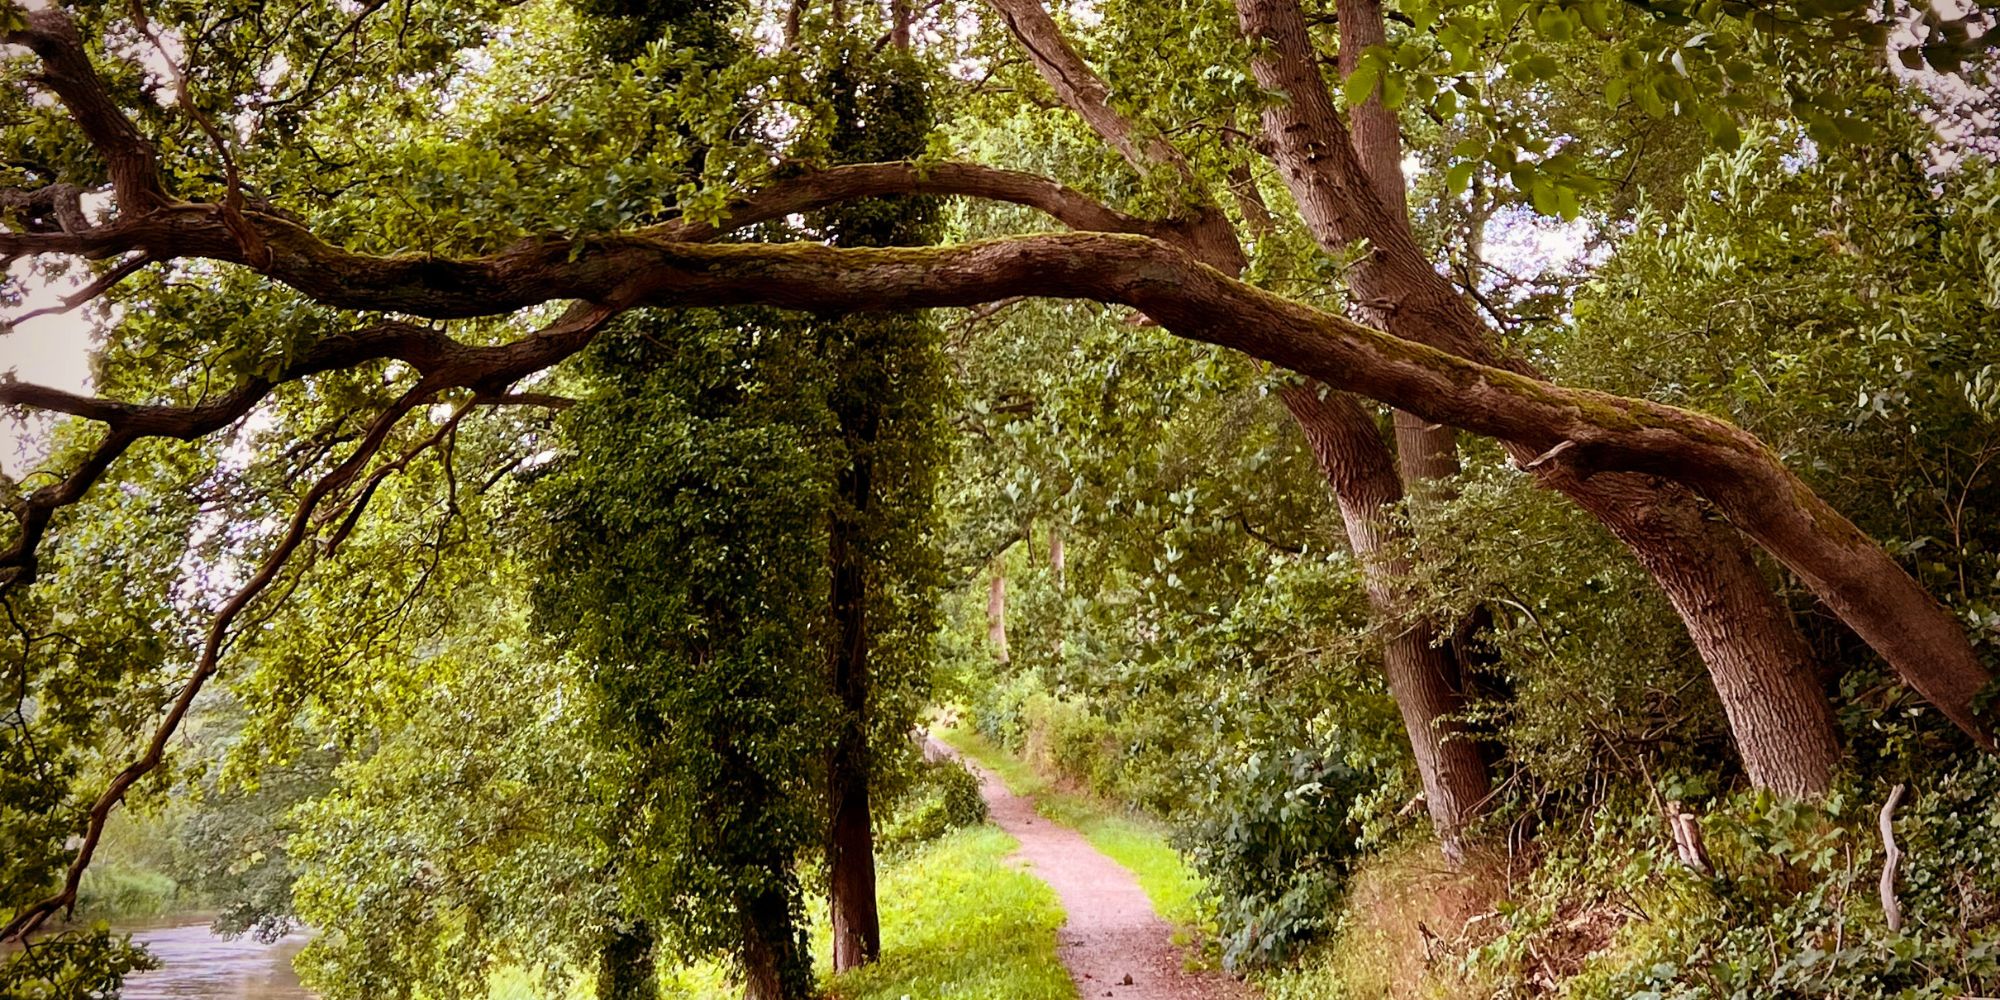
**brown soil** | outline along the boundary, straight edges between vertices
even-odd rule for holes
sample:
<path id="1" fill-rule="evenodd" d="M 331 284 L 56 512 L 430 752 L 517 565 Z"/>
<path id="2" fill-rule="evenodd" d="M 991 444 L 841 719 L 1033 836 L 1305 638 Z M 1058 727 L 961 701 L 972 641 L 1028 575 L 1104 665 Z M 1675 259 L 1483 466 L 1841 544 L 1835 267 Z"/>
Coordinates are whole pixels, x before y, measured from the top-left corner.
<path id="1" fill-rule="evenodd" d="M 1037 815 L 1032 799 L 1012 794 L 996 775 L 968 761 L 963 761 L 979 778 L 994 823 L 1021 843 L 1015 858 L 1054 889 L 1068 918 L 1058 935 L 1059 954 L 1085 1000 L 1110 996 L 1122 1000 L 1248 1000 L 1255 995 L 1251 988 L 1215 970 L 1188 970 L 1186 955 L 1172 942 L 1173 928 L 1156 914 L 1131 872 L 1092 846 L 1081 834 Z M 954 752 L 933 740 L 931 752 L 957 756 Z"/>

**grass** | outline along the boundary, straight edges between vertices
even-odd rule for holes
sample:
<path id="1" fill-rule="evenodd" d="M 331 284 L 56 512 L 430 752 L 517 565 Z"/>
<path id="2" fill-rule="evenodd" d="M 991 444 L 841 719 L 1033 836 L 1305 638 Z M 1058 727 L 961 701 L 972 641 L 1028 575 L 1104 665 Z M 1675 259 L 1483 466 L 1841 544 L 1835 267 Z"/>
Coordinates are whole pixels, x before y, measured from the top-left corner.
<path id="1" fill-rule="evenodd" d="M 114 862 L 97 864 L 86 871 L 81 884 L 77 915 L 84 922 L 100 919 L 113 922 L 149 919 L 188 911 L 191 907 L 182 897 L 178 884 L 167 875 L 144 867 Z"/>
<path id="2" fill-rule="evenodd" d="M 830 994 L 839 1000 L 1074 1000 L 1078 994 L 1056 954 L 1056 933 L 1065 916 L 1049 886 L 1005 861 L 1019 844 L 995 827 L 981 826 L 960 830 L 883 870 L 877 894 L 882 906 L 883 958 L 873 965 L 831 979 Z"/>
<path id="3" fill-rule="evenodd" d="M 1200 901 L 1204 883 L 1172 847 L 1158 824 L 1131 814 L 1093 797 L 1060 790 L 1054 781 L 973 731 L 955 727 L 934 729 L 934 734 L 975 762 L 997 773 L 1012 793 L 1035 798 L 1037 812 L 1049 820 L 1078 830 L 1099 850 L 1132 872 L 1159 915 L 1185 931 L 1207 932 Z"/>
<path id="4" fill-rule="evenodd" d="M 1255 976 L 1267 1000 L 1475 1000 L 1497 994 L 1495 986 L 1466 973 L 1459 961 L 1481 933 L 1470 922 L 1490 910 L 1501 885 L 1500 858 L 1482 858 L 1461 869 L 1446 862 L 1432 843 L 1409 843 L 1366 860 L 1355 873 L 1340 913 L 1337 932 L 1292 963 Z"/>

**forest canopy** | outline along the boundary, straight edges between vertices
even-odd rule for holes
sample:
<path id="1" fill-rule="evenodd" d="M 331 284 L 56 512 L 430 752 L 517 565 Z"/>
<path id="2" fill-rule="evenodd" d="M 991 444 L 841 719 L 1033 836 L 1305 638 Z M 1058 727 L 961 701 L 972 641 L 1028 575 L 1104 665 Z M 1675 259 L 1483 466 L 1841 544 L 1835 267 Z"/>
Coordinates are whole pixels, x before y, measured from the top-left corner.
<path id="1" fill-rule="evenodd" d="M 485 996 L 501 972 L 610 998 L 724 990 L 763 1000 L 805 998 L 886 957 L 877 870 L 984 812 L 972 780 L 911 734 L 927 728 L 1006 754 L 1171 841 L 1212 957 L 1278 996 L 1969 996 L 2000 990 L 2000 207 L 1996 10 L 1962 1 L 1521 0 L 768 2 L 764 0 L 145 0 L 0 4 L 0 236 L 7 340 L 59 323 L 90 373 L 76 386 L 0 379 L 12 440 L 0 493 L 0 847 L 0 996 L 108 996 L 148 958 L 91 917 L 104 870 L 146 853 L 235 933 L 314 932 L 298 967 L 320 996 Z"/>

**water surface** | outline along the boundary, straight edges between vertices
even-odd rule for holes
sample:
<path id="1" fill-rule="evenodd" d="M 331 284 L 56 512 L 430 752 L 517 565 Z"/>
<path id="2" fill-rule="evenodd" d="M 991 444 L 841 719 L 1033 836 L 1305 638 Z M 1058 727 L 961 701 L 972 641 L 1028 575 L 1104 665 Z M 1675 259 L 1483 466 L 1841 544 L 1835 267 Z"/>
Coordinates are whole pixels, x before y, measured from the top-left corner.
<path id="1" fill-rule="evenodd" d="M 269 946 L 247 935 L 231 940 L 212 934 L 208 923 L 183 920 L 116 928 L 131 933 L 133 941 L 144 944 L 162 963 L 162 968 L 129 976 L 121 996 L 126 1000 L 173 1000 L 196 997 L 214 1000 L 312 1000 L 313 995 L 301 987 L 292 967 L 292 959 L 311 937 L 307 932 L 296 932 Z"/>

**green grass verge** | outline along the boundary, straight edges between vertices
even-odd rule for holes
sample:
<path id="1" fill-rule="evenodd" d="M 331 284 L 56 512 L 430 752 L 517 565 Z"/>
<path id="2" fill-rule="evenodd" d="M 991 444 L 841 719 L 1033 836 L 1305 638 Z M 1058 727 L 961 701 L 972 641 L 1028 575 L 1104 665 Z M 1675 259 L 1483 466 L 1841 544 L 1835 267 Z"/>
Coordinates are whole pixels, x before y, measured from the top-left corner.
<path id="1" fill-rule="evenodd" d="M 876 964 L 831 979 L 830 994 L 839 1000 L 1073 1000 L 1078 994 L 1056 954 L 1056 933 L 1065 918 L 1052 890 L 1043 882 L 1004 861 L 1019 845 L 1012 838 L 990 825 L 959 830 L 882 870 L 879 887 L 884 955 Z"/>
<path id="2" fill-rule="evenodd" d="M 997 773 L 1012 793 L 1035 798 L 1037 811 L 1047 819 L 1080 831 L 1096 848 L 1131 871 L 1162 918 L 1183 929 L 1208 932 L 1200 901 L 1203 883 L 1169 842 L 1160 826 L 1093 797 L 1060 791 L 1055 784 L 1028 764 L 969 729 L 940 727 L 932 733 L 973 761 Z"/>

